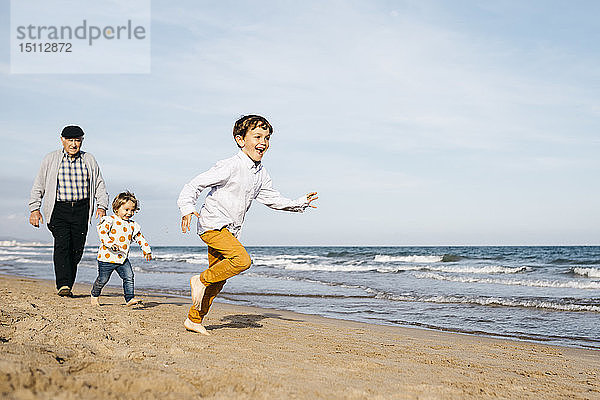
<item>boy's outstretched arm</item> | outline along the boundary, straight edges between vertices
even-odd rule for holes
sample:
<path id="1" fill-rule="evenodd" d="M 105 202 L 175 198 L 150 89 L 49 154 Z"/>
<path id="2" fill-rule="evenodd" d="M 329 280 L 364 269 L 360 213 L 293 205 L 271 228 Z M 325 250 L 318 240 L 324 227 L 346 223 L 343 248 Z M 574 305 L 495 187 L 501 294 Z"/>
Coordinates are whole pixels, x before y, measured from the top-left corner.
<path id="1" fill-rule="evenodd" d="M 265 174 L 260 190 L 256 198 L 258 201 L 273 209 L 295 212 L 303 212 L 307 207 L 315 208 L 317 207 L 311 204 L 311 203 L 318 198 L 316 192 L 309 193 L 295 200 L 292 200 L 282 196 L 277 190 L 273 188 L 272 181 L 269 175 Z"/>

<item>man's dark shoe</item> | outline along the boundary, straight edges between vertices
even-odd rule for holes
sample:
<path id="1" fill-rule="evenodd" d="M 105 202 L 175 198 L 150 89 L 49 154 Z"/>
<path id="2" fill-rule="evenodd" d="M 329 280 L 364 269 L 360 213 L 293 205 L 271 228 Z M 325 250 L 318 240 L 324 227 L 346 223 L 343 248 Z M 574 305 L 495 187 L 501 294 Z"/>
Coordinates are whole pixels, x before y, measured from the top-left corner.
<path id="1" fill-rule="evenodd" d="M 62 297 L 73 297 L 73 295 L 70 287 L 66 286 L 63 286 L 58 289 L 58 295 Z"/>

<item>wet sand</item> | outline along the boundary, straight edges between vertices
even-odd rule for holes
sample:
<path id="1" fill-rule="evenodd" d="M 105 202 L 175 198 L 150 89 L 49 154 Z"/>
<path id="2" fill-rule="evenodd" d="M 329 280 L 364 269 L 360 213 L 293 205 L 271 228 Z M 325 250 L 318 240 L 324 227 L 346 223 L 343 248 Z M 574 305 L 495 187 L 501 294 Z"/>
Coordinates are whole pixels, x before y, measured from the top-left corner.
<path id="1" fill-rule="evenodd" d="M 190 299 L 137 293 L 144 299 L 143 305 L 125 308 L 121 290 L 106 287 L 100 300 L 101 308 L 89 304 L 89 285 L 75 285 L 73 298 L 57 297 L 53 282 L 1 275 L 0 280 L 0 397 L 8 399 L 401 399 L 600 399 L 600 352 L 596 351 L 417 329 L 364 324 L 276 310 L 253 308 L 216 303 L 204 323 L 212 336 L 205 336 L 186 331 L 182 325 L 190 305 Z"/>

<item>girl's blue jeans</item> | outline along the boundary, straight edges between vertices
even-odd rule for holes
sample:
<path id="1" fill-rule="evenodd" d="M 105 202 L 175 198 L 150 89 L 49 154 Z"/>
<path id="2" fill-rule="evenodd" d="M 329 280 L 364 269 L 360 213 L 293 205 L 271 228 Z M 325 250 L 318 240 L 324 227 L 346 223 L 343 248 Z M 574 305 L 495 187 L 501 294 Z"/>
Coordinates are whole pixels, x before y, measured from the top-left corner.
<path id="1" fill-rule="evenodd" d="M 123 286 L 125 301 L 127 302 L 134 298 L 134 274 L 131 265 L 127 257 L 123 264 L 107 263 L 109 262 L 98 261 L 98 275 L 92 287 L 91 295 L 97 298 L 100 294 L 102 289 L 106 284 L 108 282 L 113 271 L 116 270 L 123 281 Z"/>

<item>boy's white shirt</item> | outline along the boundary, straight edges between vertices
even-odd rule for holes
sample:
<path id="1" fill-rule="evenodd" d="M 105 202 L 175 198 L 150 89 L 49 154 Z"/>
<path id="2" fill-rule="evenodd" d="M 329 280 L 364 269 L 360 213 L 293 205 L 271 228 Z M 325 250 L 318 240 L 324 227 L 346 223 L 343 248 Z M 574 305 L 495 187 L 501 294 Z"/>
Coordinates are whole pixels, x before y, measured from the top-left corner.
<path id="1" fill-rule="evenodd" d="M 274 209 L 296 212 L 302 212 L 310 205 L 306 195 L 294 200 L 283 197 L 278 191 L 273 188 L 271 178 L 261 163 L 256 163 L 240 150 L 235 156 L 219 161 L 209 170 L 197 176 L 184 186 L 179 196 L 177 203 L 183 217 L 195 211 L 197 200 L 203 190 L 207 188 L 211 188 L 201 209 L 198 221 L 198 235 L 210 230 L 217 230 L 226 227 L 233 235 L 237 237 L 241 229 L 246 213 L 254 199 Z"/>

